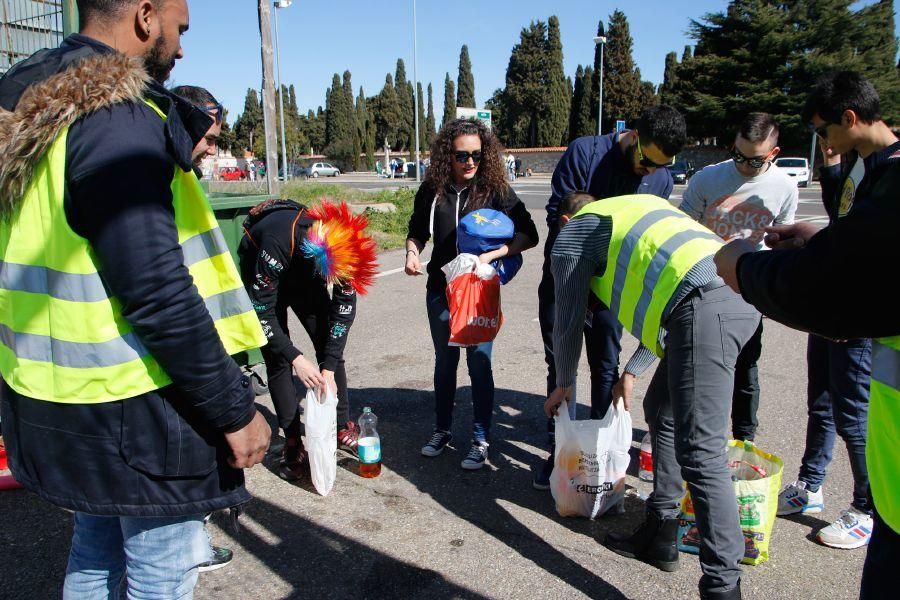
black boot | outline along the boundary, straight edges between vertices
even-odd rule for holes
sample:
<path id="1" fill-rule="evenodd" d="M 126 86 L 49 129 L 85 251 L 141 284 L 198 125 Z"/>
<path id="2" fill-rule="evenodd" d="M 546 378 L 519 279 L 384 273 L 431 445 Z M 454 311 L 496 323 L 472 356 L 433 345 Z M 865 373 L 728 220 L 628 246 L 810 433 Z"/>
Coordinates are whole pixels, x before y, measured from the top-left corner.
<path id="1" fill-rule="evenodd" d="M 661 519 L 651 510 L 642 524 L 630 535 L 611 533 L 607 535 L 604 545 L 614 552 L 623 556 L 640 560 L 667 572 L 677 571 L 679 564 L 679 553 L 677 547 L 678 519 Z"/>
<path id="2" fill-rule="evenodd" d="M 714 592 L 701 590 L 700 594 L 701 600 L 742 600 L 741 591 L 740 580 L 732 590 Z"/>
<path id="3" fill-rule="evenodd" d="M 550 490 L 550 478 L 554 465 L 555 446 L 551 446 L 549 456 L 546 460 L 538 473 L 533 477 L 533 488 L 537 490 Z"/>

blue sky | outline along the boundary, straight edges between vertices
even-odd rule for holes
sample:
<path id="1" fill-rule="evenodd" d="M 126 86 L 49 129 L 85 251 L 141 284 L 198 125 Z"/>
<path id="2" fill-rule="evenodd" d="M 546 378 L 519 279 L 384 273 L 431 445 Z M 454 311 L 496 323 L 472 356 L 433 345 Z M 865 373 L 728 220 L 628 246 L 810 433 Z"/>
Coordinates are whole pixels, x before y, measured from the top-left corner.
<path id="1" fill-rule="evenodd" d="M 481 106 L 496 88 L 503 86 L 511 48 L 519 41 L 519 32 L 533 20 L 546 20 L 554 13 L 560 20 L 566 74 L 573 76 L 578 64 L 593 64 L 593 39 L 599 19 L 605 22 L 617 7 L 627 15 L 634 43 L 633 56 L 643 78 L 658 84 L 662 80 L 665 54 L 673 50 L 681 54 L 685 45 L 693 42 L 687 36 L 689 20 L 727 7 L 727 0 L 612 2 L 593 0 L 487 0 L 417 0 L 418 78 L 426 91 L 429 81 L 434 87 L 436 118 L 441 120 L 445 72 L 456 80 L 460 46 L 468 44 L 476 87 L 476 99 Z M 302 113 L 324 104 L 324 94 L 335 72 L 351 71 L 355 94 L 362 85 L 368 97 L 379 93 L 387 73 L 394 73 L 397 57 L 405 60 L 408 78 L 413 78 L 412 0 L 375 1 L 367 0 L 294 0 L 293 5 L 279 11 L 281 83 L 294 84 Z M 256 0 L 189 0 L 191 27 L 183 39 L 185 57 L 176 66 L 169 84 L 195 84 L 208 88 L 228 108 L 231 122 L 242 110 L 247 89 L 261 87 L 260 44 Z"/>

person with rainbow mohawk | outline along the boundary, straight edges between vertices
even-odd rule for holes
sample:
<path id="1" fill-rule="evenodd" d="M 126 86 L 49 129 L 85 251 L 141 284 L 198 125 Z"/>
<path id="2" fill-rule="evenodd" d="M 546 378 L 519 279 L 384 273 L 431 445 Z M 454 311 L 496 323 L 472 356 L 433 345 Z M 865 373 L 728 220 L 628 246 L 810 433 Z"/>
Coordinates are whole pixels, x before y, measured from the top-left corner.
<path id="1" fill-rule="evenodd" d="M 253 208 L 243 225 L 244 234 L 238 249 L 242 279 L 261 323 L 268 342 L 262 349 L 268 376 L 268 384 L 278 421 L 286 439 L 278 474 L 289 482 L 301 478 L 308 466 L 301 436 L 299 405 L 292 377 L 293 372 L 308 389 L 330 387 L 337 390 L 338 446 L 345 451 L 357 455 L 358 427 L 350 417 L 347 379 L 343 356 L 347 335 L 355 317 L 357 294 L 365 294 L 377 272 L 375 241 L 364 232 L 368 222 L 364 216 L 352 214 L 346 203 L 335 204 L 323 199 L 320 205 L 312 209 L 291 200 L 267 200 Z M 293 311 L 310 337 L 316 353 L 314 362 L 307 358 L 291 341 L 288 329 L 287 308 Z"/>

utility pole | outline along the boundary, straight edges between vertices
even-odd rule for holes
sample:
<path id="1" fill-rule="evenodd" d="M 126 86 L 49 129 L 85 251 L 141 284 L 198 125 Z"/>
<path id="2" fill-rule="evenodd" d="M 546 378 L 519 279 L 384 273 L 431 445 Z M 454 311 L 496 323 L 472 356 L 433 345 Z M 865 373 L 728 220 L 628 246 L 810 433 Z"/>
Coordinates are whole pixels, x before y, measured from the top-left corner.
<path id="1" fill-rule="evenodd" d="M 275 122 L 276 118 L 274 80 L 274 56 L 272 38 L 271 7 L 270 0 L 258 0 L 259 23 L 261 39 L 261 55 L 263 70 L 263 110 L 265 137 L 267 194 L 276 196 L 279 192 L 279 184 L 277 175 L 278 167 L 278 155 Z"/>

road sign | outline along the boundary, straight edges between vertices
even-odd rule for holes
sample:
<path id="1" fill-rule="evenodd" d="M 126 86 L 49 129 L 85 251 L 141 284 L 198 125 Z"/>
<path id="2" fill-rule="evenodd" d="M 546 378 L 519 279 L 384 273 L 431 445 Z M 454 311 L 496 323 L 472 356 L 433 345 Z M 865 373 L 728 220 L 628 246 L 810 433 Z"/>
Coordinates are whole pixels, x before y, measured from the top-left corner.
<path id="1" fill-rule="evenodd" d="M 456 107 L 456 118 L 462 118 L 478 120 L 482 121 L 488 128 L 491 128 L 491 124 L 492 114 L 490 110 L 460 107 Z"/>
<path id="2" fill-rule="evenodd" d="M 616 133 L 620 132 L 624 130 L 626 126 L 626 122 L 623 120 L 617 120 L 616 123 L 615 129 Z"/>

